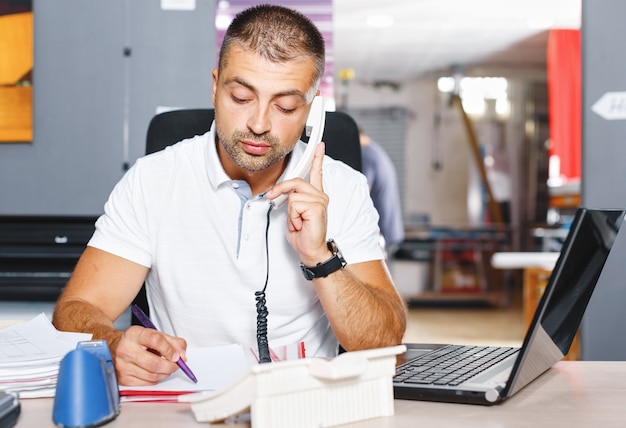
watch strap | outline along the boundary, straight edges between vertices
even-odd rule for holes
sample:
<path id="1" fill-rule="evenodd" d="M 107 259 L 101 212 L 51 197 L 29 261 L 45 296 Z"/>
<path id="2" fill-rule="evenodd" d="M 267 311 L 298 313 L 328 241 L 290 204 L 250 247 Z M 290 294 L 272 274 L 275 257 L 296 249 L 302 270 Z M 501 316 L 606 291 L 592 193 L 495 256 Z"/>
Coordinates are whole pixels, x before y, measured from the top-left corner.
<path id="1" fill-rule="evenodd" d="M 307 280 L 311 280 L 315 278 L 325 277 L 338 270 L 343 268 L 347 264 L 337 247 L 331 238 L 327 243 L 328 248 L 334 253 L 329 259 L 324 262 L 319 263 L 315 266 L 306 266 L 300 262 L 300 266 L 304 276 Z"/>

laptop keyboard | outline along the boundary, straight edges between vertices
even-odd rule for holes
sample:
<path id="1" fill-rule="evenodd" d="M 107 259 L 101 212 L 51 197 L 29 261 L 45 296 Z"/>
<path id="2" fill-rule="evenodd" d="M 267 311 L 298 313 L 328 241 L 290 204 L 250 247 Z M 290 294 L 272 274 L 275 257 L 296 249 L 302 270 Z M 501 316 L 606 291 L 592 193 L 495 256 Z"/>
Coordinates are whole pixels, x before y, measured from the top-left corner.
<path id="1" fill-rule="evenodd" d="M 518 351 L 520 348 L 504 347 L 450 345 L 419 357 L 397 368 L 396 373 L 393 379 L 394 383 L 399 383 L 419 385 L 439 385 L 456 386 L 469 379 L 479 374 Z"/>

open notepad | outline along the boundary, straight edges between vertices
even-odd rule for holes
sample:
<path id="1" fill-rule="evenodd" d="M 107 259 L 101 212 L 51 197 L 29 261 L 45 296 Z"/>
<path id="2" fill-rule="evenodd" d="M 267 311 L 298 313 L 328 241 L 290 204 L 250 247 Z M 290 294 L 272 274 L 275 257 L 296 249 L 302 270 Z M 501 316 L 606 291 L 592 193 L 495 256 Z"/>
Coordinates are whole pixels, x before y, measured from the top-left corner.
<path id="1" fill-rule="evenodd" d="M 155 385 L 147 386 L 120 386 L 121 401 L 147 401 L 176 402 L 179 395 L 202 391 L 212 391 L 224 389 L 250 370 L 242 345 L 233 344 L 224 346 L 192 348 L 187 349 L 187 364 L 199 380 L 197 384 L 192 382 L 180 369 L 173 373 L 170 377 Z"/>

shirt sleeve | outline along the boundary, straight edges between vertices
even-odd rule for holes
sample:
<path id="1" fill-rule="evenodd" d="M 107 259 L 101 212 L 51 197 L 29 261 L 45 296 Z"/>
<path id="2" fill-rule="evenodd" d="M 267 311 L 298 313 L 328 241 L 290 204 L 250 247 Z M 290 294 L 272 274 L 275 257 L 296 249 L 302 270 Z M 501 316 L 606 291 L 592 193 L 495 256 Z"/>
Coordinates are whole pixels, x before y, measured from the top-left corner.
<path id="1" fill-rule="evenodd" d="M 369 192 L 369 188 L 365 176 L 340 162 L 330 160 L 328 167 L 324 169 L 324 189 L 330 197 L 327 236 L 335 240 L 347 263 L 356 263 L 384 259 L 384 252 L 380 245 L 380 231 L 378 225 L 378 213 L 374 207 Z M 325 163 L 329 160 L 325 159 Z"/>
<path id="2" fill-rule="evenodd" d="M 104 207 L 104 214 L 96 221 L 96 229 L 88 245 L 116 255 L 147 267 L 151 267 L 152 261 L 150 241 L 148 230 L 149 220 L 147 202 L 144 197 L 144 190 L 140 160 L 123 176 L 110 195 Z"/>

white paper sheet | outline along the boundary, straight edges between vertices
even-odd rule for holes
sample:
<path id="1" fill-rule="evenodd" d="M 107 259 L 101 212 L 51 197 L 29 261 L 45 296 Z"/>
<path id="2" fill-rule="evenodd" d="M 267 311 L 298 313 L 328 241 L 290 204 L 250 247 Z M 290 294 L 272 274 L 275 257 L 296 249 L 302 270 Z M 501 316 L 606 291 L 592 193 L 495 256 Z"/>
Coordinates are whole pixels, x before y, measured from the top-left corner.
<path id="1" fill-rule="evenodd" d="M 193 392 L 217 390 L 224 389 L 246 373 L 249 368 L 242 345 L 233 344 L 224 346 L 193 348 L 187 349 L 187 364 L 198 380 L 197 384 L 191 381 L 181 370 L 177 370 L 168 378 L 156 385 L 148 386 L 119 386 L 123 401 L 173 401 L 178 394 Z"/>
<path id="2" fill-rule="evenodd" d="M 42 313 L 29 321 L 16 324 L 0 329 L 0 390 L 5 390 L 17 392 L 21 398 L 49 397 L 54 394 L 60 362 L 67 353 L 75 349 L 78 342 L 92 339 L 90 334 L 61 332 L 56 330 L 45 314 Z"/>

